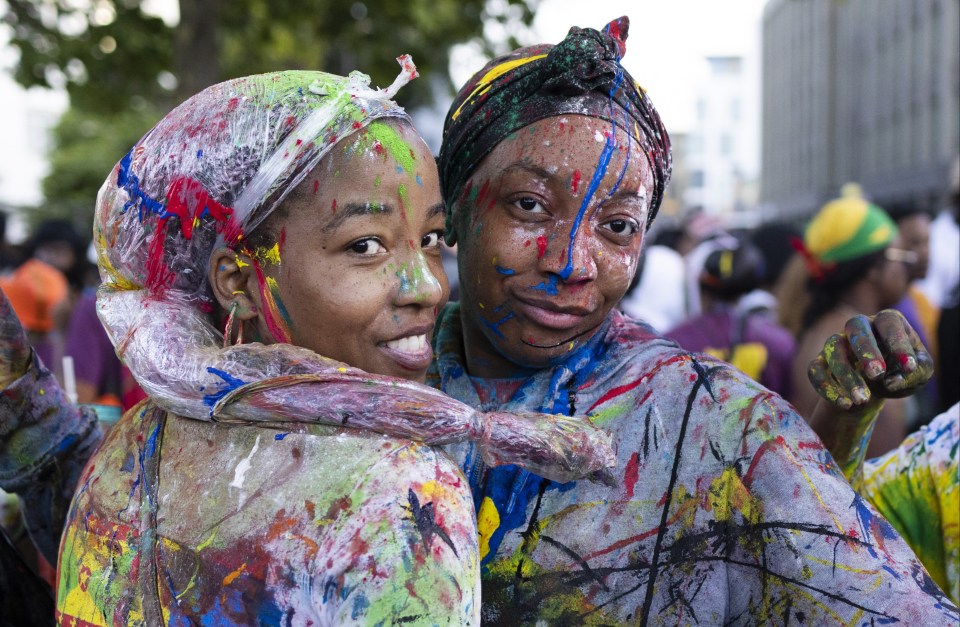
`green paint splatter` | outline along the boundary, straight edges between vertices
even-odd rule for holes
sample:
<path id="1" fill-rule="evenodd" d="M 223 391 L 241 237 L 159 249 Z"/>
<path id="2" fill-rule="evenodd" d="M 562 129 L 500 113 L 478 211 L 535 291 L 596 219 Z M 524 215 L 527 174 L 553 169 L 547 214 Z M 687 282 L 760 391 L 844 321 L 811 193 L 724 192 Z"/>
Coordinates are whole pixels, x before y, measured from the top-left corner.
<path id="1" fill-rule="evenodd" d="M 410 146 L 401 136 L 398 131 L 389 124 L 374 122 L 367 127 L 367 135 L 371 140 L 378 141 L 386 150 L 391 157 L 407 172 L 413 174 L 415 165 L 415 159 L 413 151 Z"/>

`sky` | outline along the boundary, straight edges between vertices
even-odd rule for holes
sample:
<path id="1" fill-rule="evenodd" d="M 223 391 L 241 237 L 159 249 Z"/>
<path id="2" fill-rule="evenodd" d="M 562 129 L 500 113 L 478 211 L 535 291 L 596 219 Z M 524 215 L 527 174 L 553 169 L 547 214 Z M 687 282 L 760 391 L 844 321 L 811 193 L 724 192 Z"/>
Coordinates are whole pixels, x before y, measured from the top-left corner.
<path id="1" fill-rule="evenodd" d="M 689 131 L 695 120 L 695 89 L 697 78 L 706 72 L 704 57 L 709 56 L 740 55 L 758 52 L 760 22 L 764 0 L 543 0 L 533 26 L 543 42 L 559 42 L 573 25 L 597 28 L 622 15 L 628 15 L 631 21 L 626 54 L 622 61 L 624 66 L 649 94 L 670 132 Z"/>

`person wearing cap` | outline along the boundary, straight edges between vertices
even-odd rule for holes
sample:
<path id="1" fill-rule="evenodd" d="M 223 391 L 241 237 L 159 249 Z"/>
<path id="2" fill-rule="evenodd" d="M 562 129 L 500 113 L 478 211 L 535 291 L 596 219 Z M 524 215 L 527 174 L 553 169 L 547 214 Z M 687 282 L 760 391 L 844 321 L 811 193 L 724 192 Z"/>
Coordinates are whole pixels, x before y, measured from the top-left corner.
<path id="1" fill-rule="evenodd" d="M 805 312 L 793 368 L 793 395 L 791 400 L 801 415 L 811 416 L 820 396 L 806 382 L 809 364 L 830 336 L 843 327 L 846 321 L 858 314 L 872 315 L 897 303 L 907 293 L 911 268 L 917 261 L 916 253 L 904 248 L 896 225 L 883 209 L 863 198 L 858 187 L 849 184 L 841 197 L 827 203 L 808 224 L 800 250 L 807 264 L 806 288 L 810 300 Z M 886 403 L 878 423 L 868 456 L 876 456 L 896 446 L 907 434 L 904 401 L 897 399 Z"/>
<path id="2" fill-rule="evenodd" d="M 743 310 L 739 304 L 740 298 L 758 287 L 764 276 L 764 260 L 759 250 L 749 242 L 741 240 L 736 245 L 719 248 L 710 253 L 705 260 L 699 278 L 701 305 L 704 313 L 669 331 L 665 335 L 687 350 L 694 352 L 705 352 L 730 363 L 759 383 L 784 397 L 789 397 L 791 393 L 792 362 L 795 349 L 795 341 L 791 334 L 760 313 Z"/>

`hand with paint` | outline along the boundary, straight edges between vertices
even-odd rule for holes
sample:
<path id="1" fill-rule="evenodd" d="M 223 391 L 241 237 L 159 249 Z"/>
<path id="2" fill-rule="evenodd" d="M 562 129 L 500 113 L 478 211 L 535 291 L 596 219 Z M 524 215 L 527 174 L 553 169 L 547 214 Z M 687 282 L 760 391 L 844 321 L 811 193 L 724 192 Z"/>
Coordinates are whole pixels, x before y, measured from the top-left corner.
<path id="1" fill-rule="evenodd" d="M 22 325 L 5 294 L 0 290 L 0 389 L 5 388 L 24 374 L 29 366 L 31 349 Z"/>
<path id="2" fill-rule="evenodd" d="M 932 358 L 902 314 L 894 310 L 884 310 L 873 316 L 857 315 L 847 321 L 843 333 L 830 336 L 818 356 L 811 362 L 808 373 L 810 381 L 822 399 L 807 419 L 855 488 L 860 484 L 868 445 L 885 399 L 906 397 L 920 389 L 934 375 Z"/>
<path id="3" fill-rule="evenodd" d="M 887 309 L 873 316 L 857 315 L 847 321 L 843 333 L 834 335 L 828 339 L 821 352 L 810 364 L 808 374 L 810 381 L 822 398 L 836 407 L 846 411 L 857 411 L 888 398 L 903 398 L 911 395 L 927 383 L 933 374 L 933 361 L 914 330 L 900 312 Z"/>

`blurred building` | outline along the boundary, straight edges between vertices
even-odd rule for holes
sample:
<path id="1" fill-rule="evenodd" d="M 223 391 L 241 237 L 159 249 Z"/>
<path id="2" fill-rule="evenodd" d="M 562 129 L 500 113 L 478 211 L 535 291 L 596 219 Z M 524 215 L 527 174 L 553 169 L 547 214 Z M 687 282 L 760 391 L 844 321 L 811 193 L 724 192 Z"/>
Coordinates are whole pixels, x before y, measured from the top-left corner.
<path id="1" fill-rule="evenodd" d="M 758 155 L 758 130 L 755 113 L 756 87 L 747 61 L 741 56 L 707 56 L 708 71 L 704 80 L 698 84 L 696 122 L 693 131 L 685 138 L 682 151 L 686 178 L 683 195 L 684 204 L 691 209 L 701 209 L 708 213 L 723 217 L 726 222 L 737 222 L 737 215 L 753 209 L 757 201 Z"/>
<path id="2" fill-rule="evenodd" d="M 804 217 L 838 193 L 843 182 L 859 182 L 869 196 L 881 205 L 911 202 L 935 209 L 942 201 L 947 181 L 947 169 L 960 148 L 960 0 L 770 0 L 764 8 L 762 40 L 762 149 L 761 200 L 783 218 Z"/>

